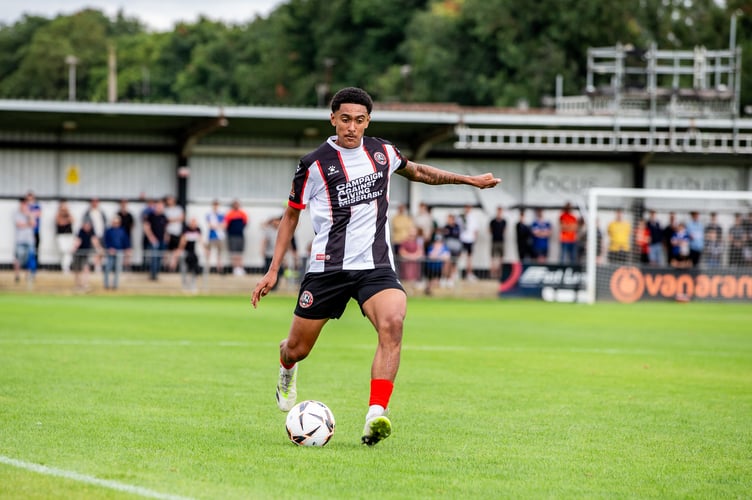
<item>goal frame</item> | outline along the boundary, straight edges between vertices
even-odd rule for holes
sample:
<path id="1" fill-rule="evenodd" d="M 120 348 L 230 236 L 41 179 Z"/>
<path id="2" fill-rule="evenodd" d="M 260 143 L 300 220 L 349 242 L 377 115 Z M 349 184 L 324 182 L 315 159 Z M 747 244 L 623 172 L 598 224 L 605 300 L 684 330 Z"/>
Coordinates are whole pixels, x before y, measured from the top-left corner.
<path id="1" fill-rule="evenodd" d="M 586 303 L 591 304 L 596 303 L 597 243 L 597 226 L 599 198 L 609 197 L 614 198 L 629 198 L 634 199 L 643 198 L 682 199 L 709 200 L 748 201 L 752 205 L 752 191 L 744 191 L 692 190 L 668 189 L 634 188 L 616 188 L 597 187 L 588 189 L 588 195 L 586 225 L 587 229 L 586 264 Z"/>

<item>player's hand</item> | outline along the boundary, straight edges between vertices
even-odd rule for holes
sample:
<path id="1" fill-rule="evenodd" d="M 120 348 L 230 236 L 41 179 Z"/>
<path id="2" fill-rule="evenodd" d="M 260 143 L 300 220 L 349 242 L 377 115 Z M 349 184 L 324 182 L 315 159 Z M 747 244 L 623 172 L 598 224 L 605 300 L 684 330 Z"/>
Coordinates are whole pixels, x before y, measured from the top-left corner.
<path id="1" fill-rule="evenodd" d="M 501 183 L 501 179 L 495 177 L 490 173 L 479 175 L 474 177 L 476 181 L 475 186 L 481 189 L 493 188 L 494 187 Z"/>
<path id="2" fill-rule="evenodd" d="M 257 284 L 255 288 L 252 293 L 251 299 L 251 303 L 255 310 L 262 297 L 266 296 L 272 289 L 276 283 L 277 279 L 276 273 L 267 272 Z"/>

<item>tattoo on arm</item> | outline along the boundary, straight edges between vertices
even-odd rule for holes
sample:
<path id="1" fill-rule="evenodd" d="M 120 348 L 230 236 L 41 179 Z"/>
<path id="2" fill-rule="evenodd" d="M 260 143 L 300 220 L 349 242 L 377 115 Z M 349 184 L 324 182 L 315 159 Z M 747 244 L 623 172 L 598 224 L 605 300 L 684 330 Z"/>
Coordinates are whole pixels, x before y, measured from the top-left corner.
<path id="1" fill-rule="evenodd" d="M 469 184 L 467 176 L 443 170 L 427 165 L 409 161 L 406 168 L 396 171 L 412 181 L 419 182 L 431 185 L 454 184 Z"/>

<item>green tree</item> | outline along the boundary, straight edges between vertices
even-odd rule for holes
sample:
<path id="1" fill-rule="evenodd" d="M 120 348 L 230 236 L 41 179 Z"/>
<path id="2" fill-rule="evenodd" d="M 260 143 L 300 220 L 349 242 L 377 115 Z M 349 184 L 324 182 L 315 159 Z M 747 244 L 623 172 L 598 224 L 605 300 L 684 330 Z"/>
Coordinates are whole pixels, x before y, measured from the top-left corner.
<path id="1" fill-rule="evenodd" d="M 237 91 L 232 84 L 232 75 L 237 66 L 236 56 L 238 41 L 238 35 L 237 30 L 229 30 L 218 29 L 212 39 L 195 47 L 191 54 L 191 58 L 187 66 L 179 73 L 173 86 L 177 100 L 181 102 L 214 103 L 232 104 L 236 102 Z"/>
<path id="2" fill-rule="evenodd" d="M 125 17 L 121 11 L 112 20 L 99 11 L 90 9 L 50 20 L 27 16 L 11 26 L 0 25 L 0 97 L 48 99 L 67 99 L 69 69 L 64 59 L 71 54 L 77 58 L 77 99 L 101 101 L 107 98 L 107 55 L 109 46 L 116 48 L 119 98 L 126 101 L 316 106 L 325 104 L 335 89 L 348 85 L 364 86 L 379 100 L 431 101 L 483 106 L 513 106 L 524 100 L 536 107 L 554 92 L 557 74 L 564 78 L 564 92 L 570 95 L 584 92 L 588 47 L 628 44 L 644 50 L 654 43 L 661 49 L 690 50 L 699 45 L 714 50 L 728 47 L 730 16 L 738 11 L 736 44 L 743 49 L 741 106 L 752 104 L 752 6 L 748 0 L 726 0 L 725 5 L 713 0 L 602 0 L 596 3 L 579 0 L 325 0 L 287 0 L 266 17 L 231 26 L 201 18 L 195 23 L 178 23 L 170 32 L 148 33 L 138 19 Z"/>
<path id="3" fill-rule="evenodd" d="M 236 65 L 231 77 L 231 82 L 236 91 L 235 97 L 237 102 L 244 105 L 257 104 L 266 104 L 289 105 L 298 104 L 293 93 L 293 84 L 302 78 L 304 72 L 295 65 L 298 55 L 288 50 L 285 40 L 285 15 L 280 13 L 267 19 L 258 19 L 237 32 L 238 41 L 236 48 Z"/>
<path id="4" fill-rule="evenodd" d="M 12 86 L 16 85 L 13 81 L 13 75 L 21 64 L 27 52 L 36 31 L 50 22 L 46 18 L 33 16 L 24 16 L 21 20 L 9 26 L 0 26 L 0 96 L 7 97 L 23 97 L 23 94 L 17 94 L 11 90 Z"/>
<path id="5" fill-rule="evenodd" d="M 126 102 L 150 102 L 153 98 L 150 81 L 150 71 L 155 65 L 155 61 L 160 50 L 160 44 L 163 38 L 150 33 L 139 33 L 114 37 L 110 42 L 115 50 L 117 61 L 117 86 L 118 100 Z M 104 100 L 107 95 L 107 81 L 103 78 L 94 89 L 95 100 Z"/>
<path id="6" fill-rule="evenodd" d="M 59 16 L 51 22 L 41 24 L 36 30 L 20 61 L 16 70 L 9 77 L 3 92 L 10 95 L 41 99 L 64 99 L 68 94 L 68 70 L 67 57 L 74 56 L 78 61 L 76 68 L 76 95 L 78 100 L 89 100 L 93 97 L 91 90 L 102 76 L 95 71 L 99 67 L 106 67 L 107 53 L 107 34 L 108 20 L 99 11 L 85 10 L 70 16 Z"/>
<path id="7" fill-rule="evenodd" d="M 224 24 L 201 17 L 197 22 L 192 24 L 179 23 L 171 33 L 162 34 L 163 43 L 158 44 L 158 52 L 149 70 L 150 74 L 151 90 L 154 100 L 166 102 L 181 102 L 180 95 L 187 92 L 183 81 L 190 81 L 191 77 L 190 73 L 196 69 L 191 67 L 194 52 L 197 48 L 217 40 L 226 29 Z M 202 91 L 196 89 L 195 96 Z"/>
<path id="8" fill-rule="evenodd" d="M 405 27 L 416 10 L 426 4 L 426 0 L 291 0 L 274 11 L 267 20 L 258 20 L 248 26 L 244 39 L 250 42 L 243 47 L 239 60 L 242 71 L 241 95 L 252 101 L 257 96 L 272 95 L 271 102 L 304 105 L 315 105 L 327 102 L 333 90 L 345 85 L 358 85 L 368 88 L 377 98 L 393 93 L 396 85 L 380 85 L 382 74 L 398 71 L 407 62 L 400 48 L 405 38 Z"/>

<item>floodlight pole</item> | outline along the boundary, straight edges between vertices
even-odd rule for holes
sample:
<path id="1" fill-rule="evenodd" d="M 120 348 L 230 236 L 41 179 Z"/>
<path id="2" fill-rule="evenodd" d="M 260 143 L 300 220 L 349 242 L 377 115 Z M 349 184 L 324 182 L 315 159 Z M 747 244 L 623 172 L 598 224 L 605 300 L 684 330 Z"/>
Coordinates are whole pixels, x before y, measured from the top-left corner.
<path id="1" fill-rule="evenodd" d="M 79 61 L 74 55 L 69 55 L 65 58 L 65 62 L 68 66 L 68 101 L 76 101 L 76 66 Z"/>

